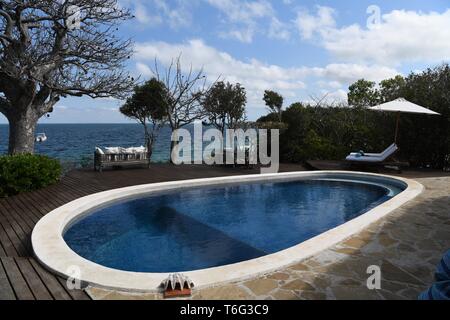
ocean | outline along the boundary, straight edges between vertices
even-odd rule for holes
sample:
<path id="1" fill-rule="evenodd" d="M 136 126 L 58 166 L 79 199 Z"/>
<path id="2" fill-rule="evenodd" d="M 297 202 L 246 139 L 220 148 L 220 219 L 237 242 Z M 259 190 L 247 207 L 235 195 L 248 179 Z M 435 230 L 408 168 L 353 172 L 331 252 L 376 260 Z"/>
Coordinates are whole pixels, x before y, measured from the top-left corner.
<path id="1" fill-rule="evenodd" d="M 35 153 L 49 156 L 60 160 L 64 163 L 73 165 L 77 167 L 84 166 L 90 166 L 93 161 L 94 152 L 96 146 L 103 147 L 113 147 L 117 146 L 126 147 L 139 146 L 144 145 L 144 133 L 141 124 L 39 124 L 36 133 L 45 133 L 48 138 L 46 142 L 35 144 Z M 163 162 L 168 162 L 170 158 L 170 143 L 171 131 L 169 127 L 164 127 L 161 130 L 155 144 L 152 158 L 152 162 L 158 163 Z M 8 125 L 4 124 L 0 124 L 0 154 L 6 154 L 8 149 Z"/>

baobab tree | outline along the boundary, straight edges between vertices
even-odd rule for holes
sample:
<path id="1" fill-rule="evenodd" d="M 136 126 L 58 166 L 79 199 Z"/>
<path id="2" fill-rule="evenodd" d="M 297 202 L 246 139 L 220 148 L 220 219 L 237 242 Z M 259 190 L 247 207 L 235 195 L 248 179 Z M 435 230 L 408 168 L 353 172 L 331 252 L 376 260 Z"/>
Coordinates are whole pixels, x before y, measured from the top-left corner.
<path id="1" fill-rule="evenodd" d="M 123 71 L 124 63 L 132 55 L 131 41 L 116 36 L 120 22 L 133 18 L 128 10 L 120 8 L 117 0 L 0 0 L 0 112 L 4 114 L 9 122 L 9 154 L 33 153 L 36 124 L 41 117 L 51 112 L 61 97 L 76 96 L 88 96 L 94 98 L 114 97 L 124 98 L 134 86 L 134 80 L 127 72 Z"/>

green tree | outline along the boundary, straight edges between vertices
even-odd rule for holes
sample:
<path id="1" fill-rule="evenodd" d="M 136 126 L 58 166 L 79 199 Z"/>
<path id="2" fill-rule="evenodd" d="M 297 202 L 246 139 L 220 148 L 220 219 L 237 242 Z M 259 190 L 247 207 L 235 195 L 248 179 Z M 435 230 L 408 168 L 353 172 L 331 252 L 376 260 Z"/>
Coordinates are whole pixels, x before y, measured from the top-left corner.
<path id="1" fill-rule="evenodd" d="M 239 122 L 244 121 L 246 116 L 245 107 L 247 101 L 245 88 L 238 83 L 234 85 L 228 82 L 226 83 L 220 81 L 213 86 L 206 95 L 203 101 L 203 106 L 206 112 L 206 114 L 210 122 L 219 130 L 224 134 L 227 128 L 234 128 Z"/>
<path id="2" fill-rule="evenodd" d="M 361 79 L 350 85 L 348 95 L 348 105 L 358 107 L 363 107 L 374 106 L 380 102 L 380 98 L 379 93 L 375 86 L 376 86 L 376 82 L 369 81 Z"/>
<path id="3" fill-rule="evenodd" d="M 282 119 L 282 110 L 284 99 L 281 95 L 274 91 L 268 90 L 266 90 L 264 94 L 263 100 L 264 100 L 266 105 L 272 113 L 278 114 L 278 118 L 281 123 Z"/>
<path id="4" fill-rule="evenodd" d="M 411 160 L 415 164 L 421 166 L 431 166 L 437 168 L 450 167 L 450 66 L 446 63 L 433 68 L 429 68 L 421 73 L 411 73 L 405 80 L 404 98 L 412 102 L 428 108 L 441 114 L 441 116 L 408 115 L 404 114 L 401 118 L 400 135 L 400 140 L 399 144 L 402 150 Z"/>
<path id="5" fill-rule="evenodd" d="M 401 75 L 397 75 L 396 77 L 389 79 L 384 80 L 380 82 L 380 88 L 379 92 L 380 98 L 383 102 L 389 102 L 401 97 L 404 97 L 405 93 L 406 81 Z"/>
<path id="6" fill-rule="evenodd" d="M 166 118 L 167 104 L 167 89 L 163 83 L 154 78 L 151 79 L 143 84 L 143 85 L 135 87 L 133 95 L 127 99 L 126 103 L 120 108 L 120 112 L 126 116 L 137 121 L 144 126 L 144 130 L 145 141 L 148 153 L 150 159 L 152 154 L 154 142 Z"/>

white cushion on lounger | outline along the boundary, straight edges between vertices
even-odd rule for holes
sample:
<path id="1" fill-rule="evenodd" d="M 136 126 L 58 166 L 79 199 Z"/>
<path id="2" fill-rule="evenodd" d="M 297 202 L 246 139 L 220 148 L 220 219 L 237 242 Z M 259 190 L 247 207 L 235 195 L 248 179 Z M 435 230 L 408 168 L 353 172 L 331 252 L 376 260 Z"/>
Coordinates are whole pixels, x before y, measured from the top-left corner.
<path id="1" fill-rule="evenodd" d="M 374 157 L 378 156 L 382 157 L 383 156 L 386 154 L 390 154 L 390 152 L 394 151 L 394 152 L 398 150 L 398 148 L 396 144 L 395 143 L 391 145 L 386 149 L 386 150 L 381 153 L 366 153 L 363 155 L 368 156 Z"/>
<path id="2" fill-rule="evenodd" d="M 350 155 L 345 159 L 348 161 L 365 162 L 369 162 L 373 163 L 382 162 L 384 161 L 392 155 L 398 150 L 397 144 L 393 144 L 380 154 L 378 155 L 372 154 L 370 155 L 366 154 L 363 156 Z"/>
<path id="3" fill-rule="evenodd" d="M 106 147 L 105 149 L 105 153 L 108 154 L 118 154 L 122 152 L 122 148 L 118 147 Z"/>
<path id="4" fill-rule="evenodd" d="M 133 147 L 125 149 L 124 148 L 124 152 L 129 153 L 143 153 L 147 151 L 147 149 L 143 146 L 139 147 Z"/>
<path id="5" fill-rule="evenodd" d="M 384 161 L 382 157 L 361 156 L 357 157 L 358 156 L 351 156 L 351 155 L 346 158 L 347 161 L 367 162 L 372 162 L 377 163 L 375 162 L 380 162 Z"/>

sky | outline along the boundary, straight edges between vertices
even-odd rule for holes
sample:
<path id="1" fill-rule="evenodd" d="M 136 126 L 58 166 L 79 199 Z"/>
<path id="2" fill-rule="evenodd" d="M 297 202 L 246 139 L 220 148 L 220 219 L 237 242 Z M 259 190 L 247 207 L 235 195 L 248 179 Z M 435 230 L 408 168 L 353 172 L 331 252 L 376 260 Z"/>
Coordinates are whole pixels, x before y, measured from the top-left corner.
<path id="1" fill-rule="evenodd" d="M 183 68 L 203 69 L 209 81 L 214 81 L 219 77 L 225 81 L 242 84 L 247 90 L 247 116 L 249 120 L 255 120 L 268 112 L 262 99 L 265 90 L 275 90 L 285 97 L 285 107 L 296 101 L 311 102 L 322 98 L 331 103 L 346 102 L 348 85 L 361 78 L 378 82 L 384 79 L 420 71 L 450 60 L 450 3 L 446 0 L 350 0 L 344 1 L 276 0 L 119 0 L 120 5 L 131 9 L 136 18 L 121 25 L 118 35 L 134 40 L 134 55 L 127 65 L 127 69 L 142 81 L 152 77 L 152 67 L 156 58 L 162 66 L 167 66 L 173 58 L 181 55 Z M 115 99 L 77 98 L 62 99 L 49 118 L 43 118 L 40 123 L 119 123 L 128 121 L 118 110 L 123 102 Z M 0 116 L 0 123 L 6 123 L 6 119 Z"/>

